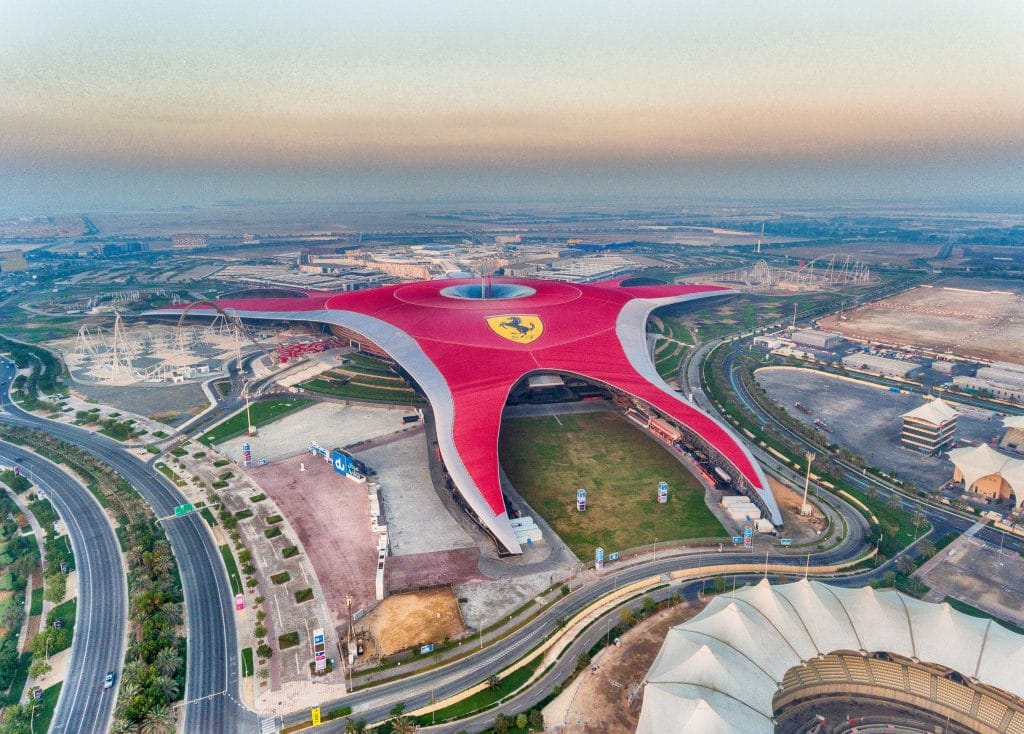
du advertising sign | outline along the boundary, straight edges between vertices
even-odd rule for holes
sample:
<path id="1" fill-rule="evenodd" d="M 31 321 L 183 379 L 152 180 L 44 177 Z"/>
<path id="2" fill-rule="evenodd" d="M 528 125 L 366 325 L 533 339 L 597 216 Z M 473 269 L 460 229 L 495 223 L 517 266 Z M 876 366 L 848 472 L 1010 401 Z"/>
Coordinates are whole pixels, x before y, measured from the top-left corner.
<path id="1" fill-rule="evenodd" d="M 346 453 L 338 449 L 334 449 L 332 452 L 332 461 L 334 470 L 341 475 L 348 475 L 352 468 L 352 457 Z"/>

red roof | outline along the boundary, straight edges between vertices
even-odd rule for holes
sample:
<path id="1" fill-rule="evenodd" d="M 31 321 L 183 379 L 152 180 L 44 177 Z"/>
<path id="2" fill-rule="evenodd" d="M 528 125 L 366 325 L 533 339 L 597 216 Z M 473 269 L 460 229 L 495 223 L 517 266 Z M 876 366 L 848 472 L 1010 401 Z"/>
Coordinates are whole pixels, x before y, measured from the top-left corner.
<path id="1" fill-rule="evenodd" d="M 504 299 L 458 298 L 443 294 L 442 290 L 460 286 L 479 287 L 479 280 L 434 280 L 395 285 L 366 290 L 299 298 L 217 301 L 221 307 L 242 312 L 345 311 L 374 317 L 397 327 L 413 338 L 446 380 L 454 403 L 453 441 L 473 480 L 496 515 L 505 512 L 499 481 L 497 444 L 502 410 L 512 386 L 526 374 L 538 370 L 568 372 L 603 382 L 643 400 L 699 434 L 719 450 L 754 487 L 763 486 L 757 470 L 735 438 L 710 417 L 642 376 L 632 365 L 616 333 L 616 320 L 626 303 L 636 298 L 653 299 L 726 291 L 716 286 L 678 285 L 623 287 L 620 280 L 589 284 L 527 279 L 502 279 L 495 284 L 525 287 L 534 291 L 531 295 Z M 518 343 L 495 333 L 486 318 L 495 316 L 536 316 L 543 325 L 541 335 L 529 343 Z"/>

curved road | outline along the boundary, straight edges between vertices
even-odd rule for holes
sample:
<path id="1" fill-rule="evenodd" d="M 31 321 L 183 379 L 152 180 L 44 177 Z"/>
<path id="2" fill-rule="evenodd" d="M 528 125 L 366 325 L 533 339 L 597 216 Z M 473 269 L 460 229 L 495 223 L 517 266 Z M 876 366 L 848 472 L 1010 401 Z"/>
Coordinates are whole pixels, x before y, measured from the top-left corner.
<path id="1" fill-rule="evenodd" d="M 118 541 L 104 511 L 88 489 L 53 463 L 18 446 L 0 441 L 0 463 L 21 466 L 22 471 L 51 502 L 67 528 L 76 561 L 78 581 L 77 608 L 70 660 L 54 715 L 51 731 L 55 734 L 91 734 L 108 729 L 117 696 L 117 688 L 103 689 L 105 674 L 113 670 L 120 678 L 127 622 L 127 593 L 124 568 Z"/>
<path id="2" fill-rule="evenodd" d="M 124 449 L 121 444 L 102 435 L 26 413 L 9 400 L 9 387 L 14 373 L 0 365 L 0 421 L 38 429 L 83 449 L 124 477 L 152 507 L 158 518 L 167 518 L 162 523 L 173 549 L 180 572 L 184 593 L 187 626 L 187 650 L 185 731 L 200 734 L 247 734 L 258 729 L 256 716 L 239 703 L 239 669 L 233 598 L 220 554 L 201 517 L 196 513 L 173 519 L 174 507 L 185 502 L 185 497 L 160 474 Z"/>

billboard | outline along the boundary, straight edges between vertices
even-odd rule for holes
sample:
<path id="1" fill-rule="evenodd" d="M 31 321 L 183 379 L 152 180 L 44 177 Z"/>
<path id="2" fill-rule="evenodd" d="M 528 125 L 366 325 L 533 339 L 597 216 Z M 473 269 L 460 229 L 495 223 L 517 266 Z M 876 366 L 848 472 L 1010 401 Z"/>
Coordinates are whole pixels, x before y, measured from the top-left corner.
<path id="1" fill-rule="evenodd" d="M 595 550 L 595 570 L 603 570 L 605 557 L 604 554 L 604 549 L 601 547 L 597 547 Z"/>
<path id="2" fill-rule="evenodd" d="M 352 471 L 352 457 L 347 453 L 338 449 L 334 449 L 331 454 L 333 467 L 337 473 L 347 476 Z"/>
<path id="3" fill-rule="evenodd" d="M 586 490 L 581 488 L 577 490 L 576 494 L 576 498 L 577 510 L 581 512 L 585 511 L 586 507 L 586 500 L 587 494 Z"/>
<path id="4" fill-rule="evenodd" d="M 663 504 L 667 503 L 668 497 L 668 482 L 661 481 L 658 485 L 658 502 Z"/>

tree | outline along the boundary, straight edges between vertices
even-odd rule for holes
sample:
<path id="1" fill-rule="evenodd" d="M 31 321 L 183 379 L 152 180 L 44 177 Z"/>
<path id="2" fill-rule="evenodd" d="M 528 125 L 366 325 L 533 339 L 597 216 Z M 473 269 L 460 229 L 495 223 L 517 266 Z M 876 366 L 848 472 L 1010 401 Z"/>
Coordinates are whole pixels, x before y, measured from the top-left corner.
<path id="1" fill-rule="evenodd" d="M 34 657 L 28 669 L 28 675 L 32 678 L 39 678 L 52 670 L 51 666 L 44 658 L 36 658 Z"/>
<path id="2" fill-rule="evenodd" d="M 538 731 L 542 731 L 544 728 L 544 720 L 543 713 L 537 709 L 532 709 L 528 715 L 529 723 L 530 727 Z"/>
<path id="3" fill-rule="evenodd" d="M 490 675 L 487 680 L 487 685 L 490 690 L 495 690 L 499 688 L 501 684 L 498 675 Z"/>
<path id="4" fill-rule="evenodd" d="M 635 622 L 635 614 L 631 608 L 626 607 L 620 610 L 619 617 L 622 625 L 627 628 L 632 626 Z"/>
<path id="5" fill-rule="evenodd" d="M 154 665 L 160 675 L 172 678 L 174 678 L 181 668 L 182 660 L 177 651 L 172 647 L 165 647 L 158 652 L 154 661 Z"/>
<path id="6" fill-rule="evenodd" d="M 176 730 L 176 722 L 170 708 L 166 705 L 157 705 L 152 707 L 147 710 L 138 730 L 140 734 L 173 734 Z"/>
<path id="7" fill-rule="evenodd" d="M 259 657 L 263 658 L 268 659 L 273 656 L 273 649 L 266 643 L 261 643 L 256 649 L 256 653 Z"/>
<path id="8" fill-rule="evenodd" d="M 584 652 L 579 654 L 577 658 L 577 662 L 576 667 L 577 671 L 582 670 L 589 666 L 591 661 L 591 657 L 588 653 Z"/>
<path id="9" fill-rule="evenodd" d="M 364 734 L 366 731 L 366 721 L 362 719 L 354 720 L 351 718 L 347 718 L 346 721 L 345 734 Z"/>
<path id="10" fill-rule="evenodd" d="M 651 614 L 655 609 L 657 605 L 654 599 L 650 596 L 646 596 L 643 601 L 642 606 L 644 614 L 647 615 Z"/>
<path id="11" fill-rule="evenodd" d="M 494 731 L 500 734 L 506 734 L 511 729 L 513 721 L 509 717 L 499 713 L 496 717 L 494 727 Z"/>
<path id="12" fill-rule="evenodd" d="M 922 540 L 918 545 L 918 550 L 922 559 L 928 559 L 935 555 L 937 551 L 934 545 L 928 540 Z"/>
<path id="13" fill-rule="evenodd" d="M 915 562 L 908 554 L 901 554 L 896 560 L 896 566 L 898 571 L 905 576 L 909 576 L 915 569 Z"/>
<path id="14" fill-rule="evenodd" d="M 892 509 L 901 509 L 902 504 L 902 500 L 900 495 L 896 492 L 892 492 L 887 502 L 888 506 Z"/>
<path id="15" fill-rule="evenodd" d="M 528 716 L 524 713 L 519 713 L 515 719 L 515 724 L 516 728 L 521 729 L 525 729 L 528 724 Z"/>
<path id="16" fill-rule="evenodd" d="M 162 675 L 158 675 L 150 684 L 150 689 L 157 693 L 166 701 L 173 701 L 177 695 L 179 686 L 177 682 L 172 678 Z"/>
<path id="17" fill-rule="evenodd" d="M 392 734 L 413 734 L 416 730 L 417 726 L 414 720 L 404 716 L 396 716 L 390 722 L 390 726 Z"/>

